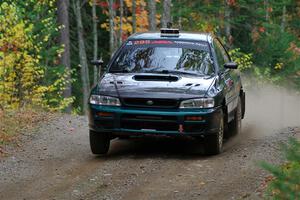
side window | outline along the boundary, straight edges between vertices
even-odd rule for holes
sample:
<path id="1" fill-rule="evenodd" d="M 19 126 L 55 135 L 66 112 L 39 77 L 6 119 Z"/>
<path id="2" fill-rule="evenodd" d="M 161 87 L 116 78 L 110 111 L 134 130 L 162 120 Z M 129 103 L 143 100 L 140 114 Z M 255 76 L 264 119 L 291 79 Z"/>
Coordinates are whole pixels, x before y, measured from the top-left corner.
<path id="1" fill-rule="evenodd" d="M 224 64 L 230 61 L 230 60 L 226 51 L 219 41 L 215 39 L 214 40 L 214 46 L 216 53 L 217 59 L 219 64 L 220 70 L 225 70 L 224 68 Z"/>
<path id="2" fill-rule="evenodd" d="M 219 46 L 222 52 L 225 62 L 226 63 L 230 62 L 230 59 L 225 49 L 224 50 L 224 46 L 218 41 Z"/>
<path id="3" fill-rule="evenodd" d="M 222 52 L 219 47 L 218 42 L 217 44 L 216 40 L 214 40 L 214 47 L 218 63 L 220 70 L 224 70 L 224 66 L 225 62 Z"/>

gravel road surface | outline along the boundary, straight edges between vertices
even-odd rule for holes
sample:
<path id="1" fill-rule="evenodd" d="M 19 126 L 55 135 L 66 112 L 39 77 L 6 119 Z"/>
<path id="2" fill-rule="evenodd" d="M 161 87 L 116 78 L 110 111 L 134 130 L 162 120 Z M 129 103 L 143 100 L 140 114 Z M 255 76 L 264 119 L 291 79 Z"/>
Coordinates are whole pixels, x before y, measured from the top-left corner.
<path id="1" fill-rule="evenodd" d="M 281 159 L 279 144 L 287 141 L 288 137 L 299 135 L 299 129 L 295 127 L 300 125 L 300 101 L 299 96 L 293 93 L 270 87 L 248 90 L 247 109 L 246 117 L 243 123 L 243 130 L 241 134 L 225 142 L 224 152 L 220 155 L 208 157 L 201 154 L 201 144 L 195 141 L 186 139 L 180 140 L 164 138 L 137 139 L 131 140 L 113 140 L 108 156 L 93 156 L 89 150 L 87 119 L 79 116 L 61 115 L 41 126 L 36 133 L 28 137 L 20 149 L 5 158 L 0 158 L 0 199 L 6 200 L 13 199 L 122 199 L 130 200 L 135 199 L 223 199 L 259 199 L 260 184 L 268 174 L 257 165 L 259 161 L 264 160 L 274 163 L 279 163 Z"/>

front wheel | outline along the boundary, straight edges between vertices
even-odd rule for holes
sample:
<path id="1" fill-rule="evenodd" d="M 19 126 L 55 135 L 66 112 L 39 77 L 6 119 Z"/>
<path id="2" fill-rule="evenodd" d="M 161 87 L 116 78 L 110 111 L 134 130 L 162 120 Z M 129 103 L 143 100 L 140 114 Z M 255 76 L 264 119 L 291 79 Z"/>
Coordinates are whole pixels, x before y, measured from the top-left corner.
<path id="1" fill-rule="evenodd" d="M 90 145 L 92 153 L 95 154 L 99 155 L 102 154 L 106 154 L 108 152 L 110 144 L 110 140 L 109 135 L 108 133 L 100 133 L 90 130 L 89 134 L 90 138 Z"/>
<path id="2" fill-rule="evenodd" d="M 210 135 L 204 138 L 204 150 L 206 155 L 215 155 L 221 153 L 223 148 L 224 127 L 224 118 L 222 110 L 221 112 L 221 117 L 219 121 L 219 129 L 217 133 L 213 135 Z"/>

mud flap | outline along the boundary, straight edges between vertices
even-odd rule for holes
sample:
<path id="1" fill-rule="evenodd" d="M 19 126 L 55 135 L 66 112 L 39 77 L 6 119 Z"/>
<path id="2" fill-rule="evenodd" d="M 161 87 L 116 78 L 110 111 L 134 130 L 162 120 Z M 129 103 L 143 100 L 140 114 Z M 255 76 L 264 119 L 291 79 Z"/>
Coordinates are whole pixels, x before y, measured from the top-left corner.
<path id="1" fill-rule="evenodd" d="M 245 111 L 245 102 L 246 104 L 245 92 L 243 91 L 241 92 L 241 96 L 242 110 L 242 119 L 244 119 Z"/>

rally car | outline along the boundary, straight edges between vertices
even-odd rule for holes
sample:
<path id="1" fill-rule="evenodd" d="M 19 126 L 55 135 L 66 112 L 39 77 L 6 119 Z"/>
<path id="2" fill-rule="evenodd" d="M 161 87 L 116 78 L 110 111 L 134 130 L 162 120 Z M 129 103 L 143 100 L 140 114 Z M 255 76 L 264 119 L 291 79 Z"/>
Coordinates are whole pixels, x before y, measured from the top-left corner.
<path id="1" fill-rule="evenodd" d="M 222 153 L 223 139 L 227 136 L 237 134 L 241 131 L 241 122 L 245 113 L 245 94 L 237 64 L 232 61 L 228 53 L 218 38 L 208 33 L 199 33 L 181 32 L 176 29 L 161 29 L 161 32 L 150 32 L 134 34 L 118 49 L 107 66 L 107 71 L 101 78 L 98 84 L 92 89 L 89 100 L 89 126 L 90 146 L 93 154 L 105 154 L 109 151 L 110 140 L 117 138 L 143 136 L 167 136 L 172 137 L 185 136 L 203 140 L 203 146 L 206 154 L 212 155 Z"/>

